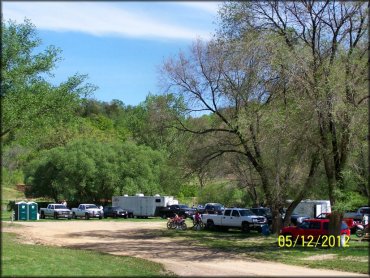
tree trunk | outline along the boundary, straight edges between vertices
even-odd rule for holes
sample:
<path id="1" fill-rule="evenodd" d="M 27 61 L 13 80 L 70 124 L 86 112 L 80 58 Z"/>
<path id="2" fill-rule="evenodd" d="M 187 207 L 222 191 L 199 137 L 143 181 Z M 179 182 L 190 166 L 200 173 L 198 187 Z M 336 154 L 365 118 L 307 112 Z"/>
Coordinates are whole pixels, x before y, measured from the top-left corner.
<path id="1" fill-rule="evenodd" d="M 271 209 L 272 217 L 272 232 L 273 234 L 277 234 L 279 233 L 281 228 L 282 228 L 282 220 L 281 215 L 279 210 L 279 206 L 275 205 L 272 205 Z"/>
<path id="2" fill-rule="evenodd" d="M 336 211 L 333 211 L 330 216 L 329 221 L 329 228 L 328 232 L 330 241 L 328 242 L 332 241 L 334 244 L 335 242 L 334 246 L 340 246 L 340 240 L 339 238 L 341 230 L 341 226 L 343 217 L 343 214 Z M 332 237 L 335 239 L 334 240 L 330 238 Z"/>

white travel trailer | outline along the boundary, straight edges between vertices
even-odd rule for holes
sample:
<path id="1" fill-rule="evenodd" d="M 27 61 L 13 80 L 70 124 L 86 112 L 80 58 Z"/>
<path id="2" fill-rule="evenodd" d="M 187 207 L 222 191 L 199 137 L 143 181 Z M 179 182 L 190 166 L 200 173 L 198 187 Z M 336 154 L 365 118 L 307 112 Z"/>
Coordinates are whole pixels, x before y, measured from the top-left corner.
<path id="1" fill-rule="evenodd" d="M 178 204 L 178 200 L 177 200 L 172 196 L 162 196 L 158 195 L 152 196 L 144 196 L 144 194 L 136 194 L 136 196 L 126 196 L 128 195 L 120 196 L 112 196 L 112 206 L 119 206 L 125 209 L 132 210 L 134 216 L 139 217 L 150 217 L 157 216 L 158 209 L 160 208 L 176 204 Z"/>
<path id="2" fill-rule="evenodd" d="M 293 214 L 305 215 L 309 216 L 313 218 L 321 214 L 322 213 L 331 213 L 331 208 L 330 201 L 328 200 L 312 200 L 308 199 L 306 200 L 302 200 L 293 211 Z"/>

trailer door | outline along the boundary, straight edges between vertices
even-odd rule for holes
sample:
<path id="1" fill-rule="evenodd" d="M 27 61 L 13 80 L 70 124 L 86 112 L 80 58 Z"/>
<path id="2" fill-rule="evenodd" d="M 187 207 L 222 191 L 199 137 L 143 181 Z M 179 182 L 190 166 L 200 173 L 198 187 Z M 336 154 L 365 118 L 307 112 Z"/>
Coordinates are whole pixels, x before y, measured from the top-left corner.
<path id="1" fill-rule="evenodd" d="M 322 213 L 322 205 L 321 204 L 317 204 L 315 205 L 315 209 L 314 213 L 315 213 L 314 217 L 316 217 Z"/>

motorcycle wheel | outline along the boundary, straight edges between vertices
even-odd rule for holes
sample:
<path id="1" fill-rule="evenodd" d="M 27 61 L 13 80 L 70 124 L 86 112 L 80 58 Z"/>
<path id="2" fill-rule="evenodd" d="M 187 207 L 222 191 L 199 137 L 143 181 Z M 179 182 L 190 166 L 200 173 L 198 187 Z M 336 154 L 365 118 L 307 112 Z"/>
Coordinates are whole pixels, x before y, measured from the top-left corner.
<path id="1" fill-rule="evenodd" d="M 362 229 L 357 229 L 355 233 L 357 237 L 363 237 L 364 235 L 364 230 Z"/>
<path id="2" fill-rule="evenodd" d="M 187 227 L 186 223 L 182 223 L 180 228 L 183 230 L 186 230 L 187 228 Z"/>

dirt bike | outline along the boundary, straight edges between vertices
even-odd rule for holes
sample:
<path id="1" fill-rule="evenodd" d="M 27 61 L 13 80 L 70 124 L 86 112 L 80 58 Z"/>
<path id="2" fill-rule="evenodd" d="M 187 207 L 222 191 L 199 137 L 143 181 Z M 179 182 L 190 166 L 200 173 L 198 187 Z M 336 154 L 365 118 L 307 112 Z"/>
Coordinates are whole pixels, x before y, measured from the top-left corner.
<path id="1" fill-rule="evenodd" d="M 356 230 L 355 233 L 357 237 L 363 237 L 366 231 L 367 232 L 368 232 L 369 226 L 368 224 L 365 226 L 361 224 L 357 224 L 356 226 Z"/>
<path id="2" fill-rule="evenodd" d="M 170 218 L 167 223 L 167 228 L 170 229 L 177 229 L 186 230 L 187 228 L 187 226 L 185 222 L 185 219 L 181 218 L 177 219 L 173 218 Z"/>
<path id="3" fill-rule="evenodd" d="M 201 219 L 195 219 L 194 217 L 193 221 L 193 225 L 192 229 L 195 230 L 200 230 L 204 228 L 204 224 Z"/>

